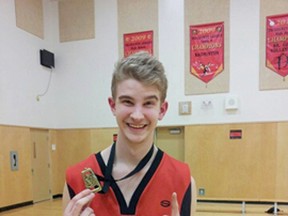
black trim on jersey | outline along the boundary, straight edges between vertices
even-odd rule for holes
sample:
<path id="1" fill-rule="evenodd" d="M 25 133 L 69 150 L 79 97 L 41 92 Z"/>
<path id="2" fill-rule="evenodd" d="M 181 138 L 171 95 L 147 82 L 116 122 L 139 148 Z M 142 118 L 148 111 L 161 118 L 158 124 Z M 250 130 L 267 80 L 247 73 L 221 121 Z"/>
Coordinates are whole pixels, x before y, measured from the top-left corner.
<path id="1" fill-rule="evenodd" d="M 183 198 L 180 214 L 182 216 L 190 216 L 191 214 L 191 189 L 192 191 L 191 183 L 190 183 L 188 188 L 187 189 Z"/>
<path id="2" fill-rule="evenodd" d="M 72 188 L 71 186 L 70 188 L 70 184 L 69 186 L 67 182 L 67 186 L 70 198 L 71 199 L 76 195 L 73 189 Z"/>
<path id="3" fill-rule="evenodd" d="M 150 160 L 153 154 L 154 149 L 154 145 L 151 145 L 151 147 L 147 154 L 146 154 L 133 170 L 129 173 L 123 177 L 119 179 L 112 179 L 112 171 L 115 158 L 116 144 L 115 142 L 114 142 L 111 149 L 110 154 L 106 168 L 104 177 L 105 178 L 101 177 L 104 182 L 104 185 L 101 191 L 101 192 L 105 194 L 109 189 L 110 183 L 111 185 L 111 180 L 115 181 L 116 182 L 121 181 L 130 177 L 141 171 L 146 165 Z M 97 176 L 98 178 L 100 177 L 98 176 Z"/>
<path id="4" fill-rule="evenodd" d="M 158 151 L 154 160 L 147 172 L 134 192 L 131 198 L 130 204 L 127 206 L 125 199 L 120 189 L 114 179 L 111 183 L 111 186 L 113 190 L 117 200 L 120 207 L 121 214 L 132 215 L 134 215 L 136 211 L 137 204 L 145 188 L 149 182 L 156 171 L 163 157 L 163 152 L 159 148 Z M 102 173 L 105 173 L 106 168 L 107 168 L 103 159 L 100 153 L 98 153 L 97 155 L 96 153 L 96 158 L 99 164 Z"/>

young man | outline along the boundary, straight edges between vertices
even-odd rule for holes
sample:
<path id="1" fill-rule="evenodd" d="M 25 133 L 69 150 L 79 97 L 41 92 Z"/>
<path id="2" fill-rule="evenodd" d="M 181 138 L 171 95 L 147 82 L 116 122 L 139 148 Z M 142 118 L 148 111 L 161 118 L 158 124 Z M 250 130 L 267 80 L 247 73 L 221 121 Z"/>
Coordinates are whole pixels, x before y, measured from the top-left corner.
<path id="1" fill-rule="evenodd" d="M 111 85 L 112 96 L 108 100 L 111 110 L 117 121 L 119 128 L 117 141 L 106 149 L 67 169 L 65 186 L 63 196 L 64 215 L 78 215 L 115 216 L 121 215 L 154 216 L 190 216 L 195 211 L 196 193 L 194 181 L 187 165 L 174 159 L 153 145 L 156 123 L 163 118 L 168 108 L 168 104 L 166 100 L 167 81 L 162 64 L 155 58 L 144 52 L 140 52 L 121 60 L 116 64 Z M 95 188 L 99 193 L 94 193 L 89 189 L 85 189 L 85 185 L 94 174 L 101 183 Z M 83 171 L 88 177 L 88 181 L 82 179 Z"/>

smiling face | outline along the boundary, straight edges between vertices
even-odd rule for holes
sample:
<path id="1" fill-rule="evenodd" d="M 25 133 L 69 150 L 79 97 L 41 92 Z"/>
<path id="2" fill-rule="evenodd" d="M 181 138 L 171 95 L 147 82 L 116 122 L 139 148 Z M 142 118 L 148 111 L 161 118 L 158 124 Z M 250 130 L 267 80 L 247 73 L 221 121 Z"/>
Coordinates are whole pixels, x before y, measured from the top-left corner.
<path id="1" fill-rule="evenodd" d="M 161 102 L 161 98 L 160 91 L 154 86 L 148 86 L 144 85 L 140 82 L 133 79 L 128 79 L 118 83 L 116 89 L 116 94 L 114 98 L 109 98 L 109 104 L 113 114 L 116 118 L 119 128 L 118 138 L 117 142 L 124 142 L 127 144 L 139 144 L 144 143 L 150 146 L 153 141 L 154 135 L 154 131 L 157 125 L 158 120 L 162 120 L 167 110 L 168 106 L 167 102 Z"/>

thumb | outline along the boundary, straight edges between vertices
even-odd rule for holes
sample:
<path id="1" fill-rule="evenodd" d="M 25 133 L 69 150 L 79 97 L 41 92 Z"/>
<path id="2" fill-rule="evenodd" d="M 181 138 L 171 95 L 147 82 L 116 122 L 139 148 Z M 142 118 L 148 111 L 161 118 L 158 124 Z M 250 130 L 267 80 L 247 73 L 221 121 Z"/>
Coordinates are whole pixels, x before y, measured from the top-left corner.
<path id="1" fill-rule="evenodd" d="M 175 191 L 172 195 L 172 207 L 171 216 L 180 216 L 179 211 L 179 207 L 177 199 L 177 194 Z"/>

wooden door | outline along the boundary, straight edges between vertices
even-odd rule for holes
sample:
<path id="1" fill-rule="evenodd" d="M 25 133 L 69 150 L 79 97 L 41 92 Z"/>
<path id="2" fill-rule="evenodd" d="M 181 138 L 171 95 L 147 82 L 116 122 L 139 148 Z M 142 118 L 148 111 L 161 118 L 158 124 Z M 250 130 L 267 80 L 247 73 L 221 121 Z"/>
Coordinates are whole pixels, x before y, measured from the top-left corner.
<path id="1" fill-rule="evenodd" d="M 38 202 L 50 199 L 51 198 L 50 181 L 50 158 L 48 140 L 48 130 L 31 129 L 32 149 L 32 177 L 33 199 L 33 203 Z"/>
<path id="2" fill-rule="evenodd" d="M 170 155 L 176 159 L 181 160 L 179 161 L 184 161 L 184 128 L 182 127 L 158 127 L 156 133 L 156 140 L 155 142 L 158 147 L 162 150 Z"/>

